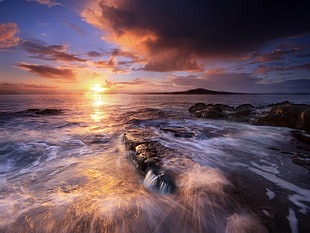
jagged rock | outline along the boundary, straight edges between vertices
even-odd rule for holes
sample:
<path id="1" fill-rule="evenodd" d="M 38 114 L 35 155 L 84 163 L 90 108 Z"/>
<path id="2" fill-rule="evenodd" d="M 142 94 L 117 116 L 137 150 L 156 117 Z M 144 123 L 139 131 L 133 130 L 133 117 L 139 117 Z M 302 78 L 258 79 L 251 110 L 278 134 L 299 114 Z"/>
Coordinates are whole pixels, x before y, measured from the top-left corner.
<path id="1" fill-rule="evenodd" d="M 310 123 L 309 125 L 310 117 L 310 105 L 298 104 L 293 104 L 289 102 L 284 102 L 279 104 L 271 106 L 271 107 L 266 117 L 258 117 L 256 120 L 255 124 L 262 125 L 270 125 L 277 126 L 294 128 L 301 129 L 310 130 Z"/>
<path id="2" fill-rule="evenodd" d="M 236 108 L 231 107 L 226 105 L 214 105 L 212 104 L 206 105 L 202 103 L 198 103 L 189 109 L 193 116 L 202 118 L 219 119 L 224 119 L 234 121 L 251 123 L 257 125 L 265 125 L 287 127 L 306 130 L 306 131 L 310 131 L 310 105 L 302 104 L 294 104 L 286 101 L 281 103 L 270 105 L 263 107 L 256 108 L 249 104 L 245 104 L 241 105 Z"/>
<path id="3" fill-rule="evenodd" d="M 174 176 L 175 176 L 175 172 L 167 167 L 163 166 L 162 159 L 172 158 L 175 154 L 174 151 L 164 146 L 160 142 L 152 141 L 150 137 L 154 136 L 151 131 L 145 130 L 133 129 L 135 130 L 130 130 L 124 134 L 124 142 L 127 150 L 133 151 L 132 158 L 136 165 L 138 172 L 144 176 L 145 176 L 144 183 L 149 189 L 155 190 L 160 192 L 171 193 L 175 192 L 176 186 Z"/>

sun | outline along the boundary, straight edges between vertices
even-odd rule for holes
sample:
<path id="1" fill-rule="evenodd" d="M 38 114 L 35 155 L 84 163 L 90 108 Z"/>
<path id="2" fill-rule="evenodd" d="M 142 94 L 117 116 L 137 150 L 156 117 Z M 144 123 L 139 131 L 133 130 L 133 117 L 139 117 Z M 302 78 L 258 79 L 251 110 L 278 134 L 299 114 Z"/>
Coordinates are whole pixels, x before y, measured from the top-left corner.
<path id="1" fill-rule="evenodd" d="M 91 90 L 97 93 L 99 93 L 103 92 L 108 88 L 105 88 L 98 84 L 95 84 L 91 86 Z"/>

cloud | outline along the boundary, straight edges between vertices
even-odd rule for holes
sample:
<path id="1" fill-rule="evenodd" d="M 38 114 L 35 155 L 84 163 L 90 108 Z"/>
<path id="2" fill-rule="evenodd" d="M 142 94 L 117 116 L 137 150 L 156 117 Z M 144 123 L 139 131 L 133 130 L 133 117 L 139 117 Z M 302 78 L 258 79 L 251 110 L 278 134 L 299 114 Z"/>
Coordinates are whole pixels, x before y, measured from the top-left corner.
<path id="1" fill-rule="evenodd" d="M 310 25 L 309 2 L 298 0 L 294 2 L 260 0 L 262 1 L 249 1 L 237 0 L 233 2 L 229 0 L 219 1 L 201 1 L 181 0 L 177 1 L 155 0 L 142 1 L 138 0 L 102 0 L 100 1 L 91 1 L 90 5 L 80 14 L 87 22 L 104 31 L 104 39 L 117 44 L 123 48 L 138 52 L 142 55 L 150 57 L 151 61 L 145 65 L 144 70 L 158 71 L 186 70 L 182 65 L 191 64 L 190 68 L 194 70 L 195 63 L 194 59 L 221 57 L 241 57 L 247 52 L 256 50 L 267 42 L 277 39 L 310 32 Z M 181 62 L 175 62 L 171 67 L 165 66 L 165 61 L 173 62 L 177 56 Z M 186 61 L 187 55 L 191 57 Z M 178 54 L 175 58 L 172 54 Z"/>
<path id="2" fill-rule="evenodd" d="M 31 83 L 17 83 L 4 82 L 0 83 L 0 92 L 1 94 L 20 93 L 26 93 L 30 92 L 43 93 L 47 91 L 53 91 L 58 87 L 56 86 L 39 85 L 35 84 Z"/>
<path id="3" fill-rule="evenodd" d="M 107 69 L 111 70 L 112 73 L 119 73 L 123 74 L 128 73 L 127 69 L 126 69 L 127 67 L 128 69 L 127 64 L 118 65 L 120 64 L 117 62 L 115 57 L 111 57 L 110 59 L 105 61 L 106 60 L 101 60 L 93 62 L 92 64 L 95 65 L 96 68 L 103 69 Z"/>
<path id="4" fill-rule="evenodd" d="M 300 79 L 296 80 L 288 80 L 284 81 L 276 86 L 275 88 L 277 88 L 282 91 L 285 92 L 297 92 L 310 93 L 310 80 L 308 79 Z"/>
<path id="5" fill-rule="evenodd" d="M 158 72 L 182 71 L 197 72 L 199 72 L 203 71 L 203 65 L 198 64 L 196 59 L 194 55 L 182 53 L 176 51 L 169 54 L 158 56 L 154 58 L 147 62 L 143 68 L 137 70 L 153 71 Z"/>
<path id="6" fill-rule="evenodd" d="M 116 67 L 116 63 L 115 62 L 116 58 L 112 57 L 110 59 L 106 61 L 102 60 L 96 61 L 92 63 L 98 68 L 111 69 L 112 69 Z"/>
<path id="7" fill-rule="evenodd" d="M 64 24 L 68 26 L 74 30 L 75 31 L 79 33 L 79 34 L 84 36 L 85 35 L 86 35 L 85 31 L 82 30 L 78 25 L 71 23 L 70 23 L 66 21 L 64 21 Z"/>
<path id="8" fill-rule="evenodd" d="M 76 80 L 75 74 L 72 70 L 65 68 L 57 68 L 46 65 L 30 64 L 32 63 L 23 62 L 19 62 L 18 64 L 13 67 L 16 67 L 25 70 L 38 75 L 44 78 L 54 79 L 54 80 L 58 81 L 62 81 L 62 80 L 71 82 L 75 82 Z"/>
<path id="9" fill-rule="evenodd" d="M 29 2 L 35 2 L 39 3 L 43 5 L 47 5 L 49 7 L 60 5 L 61 5 L 63 4 L 50 0 L 26 0 Z"/>
<path id="10" fill-rule="evenodd" d="M 86 54 L 90 57 L 98 57 L 102 55 L 101 53 L 95 51 L 91 51 Z"/>
<path id="11" fill-rule="evenodd" d="M 288 66 L 276 67 L 261 65 L 255 70 L 255 73 L 257 73 L 261 74 L 270 72 L 275 71 L 286 71 L 295 70 L 299 70 L 303 69 L 304 70 L 309 70 L 310 72 L 310 63 L 306 64 L 292 66 Z"/>
<path id="12" fill-rule="evenodd" d="M 115 49 L 112 49 L 110 53 L 111 53 L 112 56 L 119 57 L 124 57 L 129 58 L 133 60 L 138 60 L 139 58 L 139 56 L 138 55 L 134 53 L 129 51 L 125 51 L 118 48 L 113 48 Z"/>
<path id="13" fill-rule="evenodd" d="M 67 51 L 67 46 L 63 45 L 48 45 L 45 43 L 39 40 L 35 40 L 31 41 L 24 41 L 22 45 L 24 50 L 35 55 L 31 57 L 33 58 L 37 58 L 45 60 L 54 61 L 78 62 L 85 62 L 88 60 L 80 58 L 78 55 L 74 54 L 69 51 Z"/>
<path id="14" fill-rule="evenodd" d="M 0 24 L 0 48 L 8 48 L 13 47 L 19 45 L 20 41 L 20 39 L 14 34 L 16 34 L 20 31 L 19 30 L 16 23 L 8 22 L 10 23 L 4 24 Z"/>
<path id="15" fill-rule="evenodd" d="M 287 50 L 280 49 L 276 49 L 269 53 L 264 54 L 260 55 L 258 55 L 255 59 L 256 62 L 262 63 L 266 62 L 279 60 L 285 55 L 290 54 L 295 52 L 300 51 L 300 48 L 296 47 L 295 48 Z"/>

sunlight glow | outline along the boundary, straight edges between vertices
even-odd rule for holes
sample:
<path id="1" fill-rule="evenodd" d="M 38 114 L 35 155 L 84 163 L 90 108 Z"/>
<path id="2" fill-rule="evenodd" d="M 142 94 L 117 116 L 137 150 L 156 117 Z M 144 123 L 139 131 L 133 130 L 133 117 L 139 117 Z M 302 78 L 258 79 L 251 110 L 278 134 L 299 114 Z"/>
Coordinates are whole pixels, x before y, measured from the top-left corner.
<path id="1" fill-rule="evenodd" d="M 101 86 L 98 84 L 94 84 L 91 88 L 91 90 L 97 93 L 105 92 L 104 91 L 108 88 L 105 88 Z"/>

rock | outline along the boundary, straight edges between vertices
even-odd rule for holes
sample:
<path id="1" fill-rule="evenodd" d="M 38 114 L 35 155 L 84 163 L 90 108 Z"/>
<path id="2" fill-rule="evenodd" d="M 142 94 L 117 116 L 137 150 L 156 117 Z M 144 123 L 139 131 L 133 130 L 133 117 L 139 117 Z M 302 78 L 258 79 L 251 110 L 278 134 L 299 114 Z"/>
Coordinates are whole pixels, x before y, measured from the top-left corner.
<path id="1" fill-rule="evenodd" d="M 189 109 L 193 116 L 202 118 L 217 119 L 222 119 L 241 122 L 245 122 L 257 125 L 267 125 L 274 126 L 287 127 L 306 130 L 310 132 L 310 105 L 302 104 L 294 104 L 286 101 L 281 103 L 266 106 L 257 108 L 249 104 L 244 104 L 239 106 L 235 108 L 225 105 L 218 104 L 214 105 L 212 104 L 206 105 L 202 103 L 198 103 Z"/>
<path id="2" fill-rule="evenodd" d="M 212 119 L 226 119 L 228 115 L 231 111 L 234 111 L 234 108 L 227 105 L 219 104 L 212 104 L 206 105 L 202 103 L 197 103 L 197 104 L 190 108 L 189 111 L 197 117 L 207 118 Z"/>
<path id="3" fill-rule="evenodd" d="M 296 164 L 297 165 L 299 165 L 309 170 L 310 172 L 310 155 L 306 155 L 301 153 L 298 153 L 292 158 L 292 162 Z"/>
<path id="4" fill-rule="evenodd" d="M 173 133 L 174 136 L 177 137 L 191 138 L 195 136 L 195 133 L 192 132 L 188 130 L 183 127 L 161 127 L 160 129 L 166 132 L 170 132 Z"/>
<path id="5" fill-rule="evenodd" d="M 190 112 L 195 114 L 196 117 L 203 117 L 202 114 L 203 110 L 207 107 L 207 105 L 203 103 L 198 103 L 196 104 L 189 109 Z"/>
<path id="6" fill-rule="evenodd" d="M 176 152 L 164 146 L 160 143 L 152 140 L 151 137 L 154 136 L 151 131 L 145 130 L 133 129 L 135 130 L 130 130 L 124 134 L 124 142 L 127 150 L 133 151 L 132 158 L 136 165 L 138 172 L 144 176 L 144 183 L 147 188 L 160 192 L 165 193 L 172 193 L 176 191 L 175 176 L 175 172 L 168 167 L 163 166 L 162 159 L 172 158 Z"/>
<path id="7" fill-rule="evenodd" d="M 45 110 L 40 110 L 35 112 L 35 114 L 44 115 L 58 115 L 62 113 L 62 110 L 56 109 L 43 109 Z"/>
<path id="8" fill-rule="evenodd" d="M 293 104 L 289 102 L 285 102 L 272 106 L 271 107 L 267 115 L 268 116 L 261 117 L 257 117 L 255 124 L 262 125 L 268 125 L 286 127 L 301 129 L 307 129 L 304 126 L 308 126 L 307 125 L 305 121 L 305 114 L 306 112 L 310 112 L 310 105 Z M 308 128 L 309 131 L 310 129 L 310 128 Z"/>

